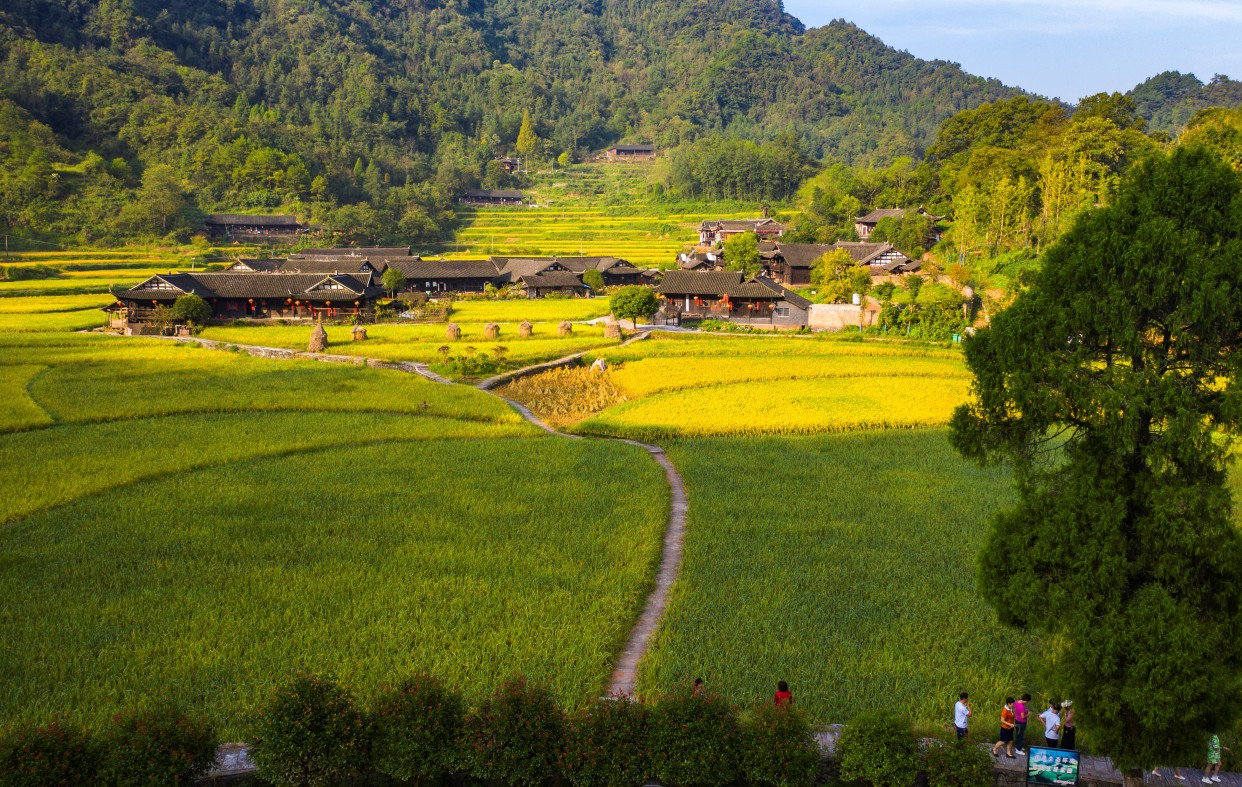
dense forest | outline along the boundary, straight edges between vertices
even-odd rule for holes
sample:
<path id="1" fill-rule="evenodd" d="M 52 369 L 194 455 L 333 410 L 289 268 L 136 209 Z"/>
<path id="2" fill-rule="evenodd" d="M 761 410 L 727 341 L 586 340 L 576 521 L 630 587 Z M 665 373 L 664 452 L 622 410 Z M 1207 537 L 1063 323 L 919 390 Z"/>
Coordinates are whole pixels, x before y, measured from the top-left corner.
<path id="1" fill-rule="evenodd" d="M 615 142 L 650 142 L 675 151 L 668 187 L 675 193 L 784 201 L 821 165 L 862 174 L 910 169 L 926 190 L 903 195 L 951 199 L 916 162 L 937 148 L 940 128 L 964 111 L 1022 96 L 1021 91 L 965 73 L 954 63 L 921 60 L 893 49 L 843 20 L 808 31 L 775 0 L 409 0 L 399 3 L 347 0 L 10 0 L 0 11 L 0 226 L 16 234 L 98 244 L 169 235 L 184 241 L 207 212 L 284 211 L 331 227 L 343 243 L 402 239 L 415 244 L 440 238 L 454 224 L 453 197 L 464 188 L 511 186 L 510 177 L 492 162 L 497 155 L 520 153 L 529 161 L 579 160 Z M 1179 122 L 1186 107 L 1230 99 L 1237 84 L 1222 77 L 1193 91 L 1194 77 L 1164 76 L 1135 90 L 1139 113 L 1164 127 Z"/>

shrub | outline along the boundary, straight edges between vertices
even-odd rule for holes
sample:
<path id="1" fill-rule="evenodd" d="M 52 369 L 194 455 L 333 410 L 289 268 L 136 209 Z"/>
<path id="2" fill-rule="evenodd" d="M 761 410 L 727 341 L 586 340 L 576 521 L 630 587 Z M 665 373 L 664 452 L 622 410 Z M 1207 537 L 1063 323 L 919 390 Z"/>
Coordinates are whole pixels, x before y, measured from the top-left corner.
<path id="1" fill-rule="evenodd" d="M 349 777 L 366 764 L 368 726 L 362 713 L 357 709 L 352 695 L 330 678 L 300 674 L 278 690 L 262 712 L 256 729 L 257 735 L 250 751 L 251 757 L 262 773 L 265 780 L 277 785 L 324 785 L 334 779 Z"/>
<path id="2" fill-rule="evenodd" d="M 806 718 L 798 709 L 767 703 L 757 706 L 743 730 L 742 771 L 751 783 L 779 787 L 792 787 L 811 784 L 817 773 L 820 762 L 820 752 Z"/>
<path id="3" fill-rule="evenodd" d="M 561 747 L 564 724 L 563 716 L 547 687 L 529 683 L 524 677 L 516 676 L 505 681 L 467 720 L 467 738 L 472 750 L 474 775 L 479 778 L 499 781 L 517 787 L 540 785 L 557 773 L 557 762 Z"/>
<path id="4" fill-rule="evenodd" d="M 465 715 L 465 706 L 461 696 L 436 679 L 425 675 L 416 675 L 382 694 L 376 703 L 373 715 L 372 755 L 375 767 L 383 773 L 402 780 L 429 779 L 459 770 L 465 763 L 460 747 Z"/>
<path id="5" fill-rule="evenodd" d="M 728 703 L 717 695 L 695 694 L 689 686 L 662 699 L 654 709 L 649 736 L 649 743 L 656 775 L 662 782 L 683 785 L 723 785 L 733 781 L 738 771 L 741 737 L 736 718 Z"/>
<path id="6" fill-rule="evenodd" d="M 650 716 L 649 707 L 623 695 L 615 698 L 597 700 L 567 720 L 564 750 L 560 760 L 564 776 L 576 787 L 632 787 L 643 783 L 651 776 L 651 763 L 647 740 Z"/>
<path id="7" fill-rule="evenodd" d="M 864 782 L 875 787 L 909 787 L 914 781 L 919 769 L 918 743 L 909 721 L 889 711 L 879 710 L 860 714 L 844 729 L 838 744 L 838 756 L 841 778 L 846 781 Z"/>
<path id="8" fill-rule="evenodd" d="M 211 319 L 213 313 L 210 305 L 202 297 L 192 293 L 178 297 L 174 303 L 171 316 L 175 321 L 191 323 L 200 325 Z"/>
<path id="9" fill-rule="evenodd" d="M 6 787 L 51 787 L 89 783 L 93 780 L 98 763 L 98 751 L 88 737 L 79 729 L 69 724 L 55 722 L 44 727 L 16 727 L 5 730 L 0 736 L 0 783 Z"/>
<path id="10" fill-rule="evenodd" d="M 992 770 L 993 764 L 990 756 L 981 747 L 960 740 L 947 744 L 937 744 L 930 747 L 923 758 L 928 780 L 928 787 L 989 787 L 993 783 Z"/>
<path id="11" fill-rule="evenodd" d="M 111 785 L 192 784 L 195 780 L 204 777 L 215 763 L 218 741 L 211 727 L 204 722 L 191 720 L 175 710 L 163 710 L 127 712 L 115 716 L 103 739 L 98 783 Z"/>
<path id="12" fill-rule="evenodd" d="M 632 285 L 621 288 L 610 296 L 610 308 L 613 314 L 619 319 L 630 319 L 635 327 L 638 318 L 648 318 L 655 314 L 659 307 L 655 294 L 649 288 L 637 285 Z"/>
<path id="13" fill-rule="evenodd" d="M 588 269 L 582 276 L 583 283 L 591 289 L 594 294 L 599 294 L 604 290 L 605 284 L 603 276 L 601 272 L 595 269 Z"/>

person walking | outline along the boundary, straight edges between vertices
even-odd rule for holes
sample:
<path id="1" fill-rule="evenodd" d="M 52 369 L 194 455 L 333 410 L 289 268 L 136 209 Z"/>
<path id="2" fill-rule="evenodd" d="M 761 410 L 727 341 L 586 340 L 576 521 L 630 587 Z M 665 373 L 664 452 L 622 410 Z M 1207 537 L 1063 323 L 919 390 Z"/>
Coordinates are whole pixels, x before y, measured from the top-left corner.
<path id="1" fill-rule="evenodd" d="M 1221 782 L 1220 772 L 1221 770 L 1221 752 L 1222 748 L 1220 739 L 1218 734 L 1213 734 L 1209 741 L 1207 764 L 1204 774 L 1201 781 L 1206 784 Z M 1226 752 L 1231 750 L 1227 747 L 1223 747 Z"/>
<path id="2" fill-rule="evenodd" d="M 962 740 L 966 739 L 969 717 L 973 715 L 973 711 L 968 701 L 968 692 L 961 692 L 958 700 L 954 707 L 954 721 L 957 739 Z"/>
<path id="3" fill-rule="evenodd" d="M 778 706 L 791 706 L 793 703 L 793 697 L 789 689 L 787 682 L 782 680 L 778 682 L 778 689 L 774 696 L 774 704 Z"/>
<path id="4" fill-rule="evenodd" d="M 1015 723 L 1015 734 L 1016 752 L 1018 756 L 1025 756 L 1024 741 L 1029 715 L 1028 703 L 1032 701 L 1029 693 L 1024 693 L 1018 701 L 1014 703 Z"/>
<path id="5" fill-rule="evenodd" d="M 996 756 L 999 749 L 1006 744 L 1007 757 L 1014 758 L 1014 738 L 1015 714 L 1013 709 L 1015 702 L 1014 697 L 1007 697 L 1000 713 L 1001 726 L 999 739 L 992 748 L 992 757 Z"/>
<path id="6" fill-rule="evenodd" d="M 1057 707 L 1055 701 L 1049 700 L 1048 708 L 1040 715 L 1045 727 L 1045 731 L 1044 735 L 1047 748 L 1058 748 L 1058 742 L 1059 732 L 1061 725 L 1061 719 L 1057 711 Z"/>
<path id="7" fill-rule="evenodd" d="M 1076 725 L 1074 719 L 1075 714 L 1072 700 L 1066 700 L 1061 703 L 1061 714 L 1062 732 L 1060 744 L 1060 748 L 1070 750 L 1074 750 L 1076 746 Z"/>

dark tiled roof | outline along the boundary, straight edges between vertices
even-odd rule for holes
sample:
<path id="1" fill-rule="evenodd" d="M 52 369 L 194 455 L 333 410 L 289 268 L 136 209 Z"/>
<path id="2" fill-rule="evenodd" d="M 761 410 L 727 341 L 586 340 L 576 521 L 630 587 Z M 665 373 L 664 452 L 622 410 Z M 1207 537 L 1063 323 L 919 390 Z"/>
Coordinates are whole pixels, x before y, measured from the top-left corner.
<path id="1" fill-rule="evenodd" d="M 209 214 L 205 220 L 205 224 L 230 225 L 265 226 L 299 226 L 296 216 L 290 215 L 213 214 Z"/>
<path id="2" fill-rule="evenodd" d="M 756 218 L 757 219 L 734 220 L 706 220 L 702 222 L 701 228 L 710 230 L 757 231 L 783 231 L 785 227 L 772 219 Z"/>
<path id="3" fill-rule="evenodd" d="M 889 218 L 902 219 L 905 215 L 908 209 L 898 208 L 890 209 L 877 209 L 864 216 L 855 219 L 855 223 L 872 224 L 876 224 L 883 218 Z M 924 208 L 920 206 L 914 210 L 926 216 L 934 222 L 941 220 L 945 216 L 938 216 L 930 213 Z"/>
<path id="4" fill-rule="evenodd" d="M 495 263 L 489 259 L 459 260 L 428 260 L 413 258 L 409 260 L 389 260 L 387 266 L 400 270 L 407 279 L 428 280 L 495 278 L 499 272 Z"/>
<path id="5" fill-rule="evenodd" d="M 767 278 L 759 277 L 744 281 L 740 272 L 736 271 L 704 272 L 678 271 L 665 271 L 664 278 L 655 291 L 672 296 L 697 296 L 741 298 L 760 300 L 784 300 L 805 310 L 811 302 Z"/>
<path id="6" fill-rule="evenodd" d="M 321 274 L 251 273 L 214 273 L 180 273 L 155 276 L 120 294 L 118 298 L 134 300 L 173 300 L 181 295 L 193 293 L 205 298 L 313 298 L 334 299 L 335 293 L 310 293 L 314 288 L 321 287 L 329 280 L 346 287 L 339 292 L 339 297 L 379 296 L 383 287 L 373 286 L 370 274 L 342 274 L 327 276 Z M 142 290 L 143 285 L 156 280 L 172 285 L 174 289 Z"/>
<path id="7" fill-rule="evenodd" d="M 642 144 L 636 144 L 632 145 L 615 145 L 609 150 L 614 150 L 618 152 L 643 153 L 654 153 L 656 149 L 656 145 Z"/>
<path id="8" fill-rule="evenodd" d="M 513 190 L 497 190 L 475 189 L 468 189 L 463 192 L 463 196 L 470 198 L 514 199 L 522 199 L 523 195 L 521 191 Z"/>
<path id="9" fill-rule="evenodd" d="M 281 274 L 299 273 L 323 275 L 337 273 L 352 273 L 373 270 L 373 260 L 361 257 L 331 257 L 329 258 L 311 258 L 297 259 L 291 258 L 283 262 L 277 270 Z"/>
<path id="10" fill-rule="evenodd" d="M 791 268 L 813 268 L 821 256 L 834 250 L 835 246 L 827 244 L 808 244 L 778 243 L 773 251 L 765 253 L 764 257 L 773 258 L 780 256 Z"/>
<path id="11" fill-rule="evenodd" d="M 561 264 L 554 258 L 507 258 L 495 260 L 500 269 L 499 278 L 504 282 L 513 282 L 524 276 L 534 275 Z"/>
<path id="12" fill-rule="evenodd" d="M 760 277 L 756 280 L 773 289 L 780 293 L 785 301 L 801 309 L 806 309 L 813 305 L 811 301 L 791 290 L 770 279 Z"/>
<path id="13" fill-rule="evenodd" d="M 580 287 L 584 286 L 578 274 L 568 271 L 547 271 L 535 274 L 518 276 L 518 280 L 528 287 L 540 288 L 553 287 Z"/>
<path id="14" fill-rule="evenodd" d="M 283 259 L 240 259 L 226 268 L 227 272 L 244 272 L 248 270 L 254 272 L 272 272 L 278 269 L 286 261 Z"/>
<path id="15" fill-rule="evenodd" d="M 868 265 L 878 258 L 891 251 L 897 251 L 891 243 L 869 243 L 839 242 L 834 244 L 834 248 L 845 250 L 857 265 Z M 904 254 L 899 253 L 903 259 L 907 259 Z"/>

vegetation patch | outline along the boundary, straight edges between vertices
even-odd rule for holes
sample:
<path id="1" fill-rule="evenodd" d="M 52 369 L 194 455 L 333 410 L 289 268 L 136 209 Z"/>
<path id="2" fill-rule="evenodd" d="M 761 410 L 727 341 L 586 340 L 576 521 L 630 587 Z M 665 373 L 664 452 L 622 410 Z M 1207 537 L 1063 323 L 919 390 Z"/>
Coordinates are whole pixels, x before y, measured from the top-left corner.
<path id="1" fill-rule="evenodd" d="M 580 366 L 557 369 L 516 380 L 494 390 L 498 395 L 523 403 L 544 421 L 558 427 L 576 423 L 626 399 L 625 391 L 617 385 L 611 370 L 601 372 L 593 368 Z"/>

